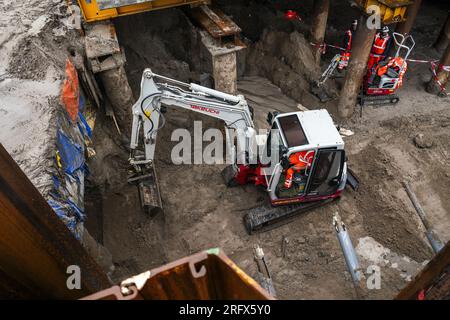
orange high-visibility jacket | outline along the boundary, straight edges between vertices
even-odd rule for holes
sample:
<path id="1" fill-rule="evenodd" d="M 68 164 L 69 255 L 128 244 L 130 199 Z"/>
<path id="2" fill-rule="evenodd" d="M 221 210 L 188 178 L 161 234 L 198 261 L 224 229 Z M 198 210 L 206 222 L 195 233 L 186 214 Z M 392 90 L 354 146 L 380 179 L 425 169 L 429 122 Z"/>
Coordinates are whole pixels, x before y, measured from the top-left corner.
<path id="1" fill-rule="evenodd" d="M 388 42 L 390 39 L 390 37 L 383 38 L 380 33 L 377 33 L 371 50 L 371 53 L 381 55 L 383 55 L 387 47 Z"/>
<path id="2" fill-rule="evenodd" d="M 285 185 L 285 188 L 290 188 L 292 185 L 292 181 L 294 173 L 307 168 L 311 166 L 314 156 L 314 150 L 309 150 L 311 151 L 303 151 L 292 154 L 289 158 L 289 163 L 293 166 L 286 171 Z"/>

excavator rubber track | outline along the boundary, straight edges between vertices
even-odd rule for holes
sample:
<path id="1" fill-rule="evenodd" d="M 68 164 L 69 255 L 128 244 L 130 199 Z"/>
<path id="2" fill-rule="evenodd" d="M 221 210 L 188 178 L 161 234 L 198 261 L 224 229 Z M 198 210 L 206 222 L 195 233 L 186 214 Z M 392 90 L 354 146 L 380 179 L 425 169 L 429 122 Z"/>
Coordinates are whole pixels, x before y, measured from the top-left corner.
<path id="1" fill-rule="evenodd" d="M 364 106 L 368 106 L 372 105 L 375 106 L 390 105 L 394 105 L 398 103 L 400 99 L 398 95 L 393 94 L 391 95 L 370 96 L 365 95 L 361 96 L 360 95 L 359 101 L 360 99 L 360 105 L 364 107 Z"/>
<path id="2" fill-rule="evenodd" d="M 244 225 L 249 235 L 259 232 L 264 232 L 278 227 L 289 222 L 298 215 L 307 211 L 321 207 L 330 203 L 336 200 L 336 198 L 326 199 L 326 200 L 303 203 L 275 207 L 270 204 L 255 208 L 251 210 L 244 217 Z"/>

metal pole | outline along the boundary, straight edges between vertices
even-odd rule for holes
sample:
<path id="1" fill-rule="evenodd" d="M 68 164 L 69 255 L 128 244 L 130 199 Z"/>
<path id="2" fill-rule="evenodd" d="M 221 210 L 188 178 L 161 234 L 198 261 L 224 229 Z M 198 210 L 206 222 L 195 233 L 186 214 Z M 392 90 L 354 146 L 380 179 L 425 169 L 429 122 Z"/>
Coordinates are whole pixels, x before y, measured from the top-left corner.
<path id="1" fill-rule="evenodd" d="M 376 29 L 369 29 L 367 26 L 367 17 L 361 16 L 358 29 L 352 47 L 352 51 L 347 72 L 345 78 L 343 87 L 341 91 L 338 106 L 339 115 L 343 118 L 347 118 L 351 116 L 357 103 L 357 99 L 361 86 L 363 78 L 367 71 L 367 64 L 370 52 L 374 39 L 376 33 Z"/>
<path id="2" fill-rule="evenodd" d="M 276 296 L 276 294 L 270 272 L 268 268 L 267 264 L 265 260 L 265 256 L 263 250 L 260 246 L 256 245 L 254 248 L 254 259 L 256 263 L 257 267 L 258 277 L 258 281 L 263 288 L 267 290 L 268 293 L 274 297 Z"/>
<path id="3" fill-rule="evenodd" d="M 342 221 L 338 213 L 336 212 L 333 217 L 333 225 L 337 234 L 338 239 L 344 255 L 348 269 L 352 277 L 353 282 L 358 288 L 361 278 L 361 273 L 359 264 L 358 259 L 347 229 L 345 225 Z"/>
<path id="4" fill-rule="evenodd" d="M 413 4 L 412 4 L 407 7 L 406 16 L 406 20 L 398 24 L 396 28 L 396 32 L 403 34 L 410 34 L 411 30 L 413 26 L 421 5 L 422 1 L 423 0 L 415 0 Z"/>
<path id="5" fill-rule="evenodd" d="M 410 187 L 408 183 L 404 181 L 403 184 L 406 191 L 413 205 L 423 224 L 426 230 L 426 236 L 430 243 L 435 253 L 437 253 L 443 248 L 443 244 L 441 243 L 439 239 L 434 233 L 431 226 L 426 218 L 425 213 L 416 196 Z"/>
<path id="6" fill-rule="evenodd" d="M 311 40 L 313 43 L 318 45 L 323 43 L 325 35 L 328 17 L 329 12 L 330 0 L 315 0 L 314 2 L 313 15 L 313 19 L 311 29 Z M 314 55 L 316 64 L 320 66 L 321 55 L 321 51 L 319 46 L 315 47 L 315 51 Z"/>
<path id="7" fill-rule="evenodd" d="M 63 223 L 57 216 L 39 192 L 0 143 L 0 280 L 2 284 L 0 288 L 0 296 L 14 292 L 19 296 L 25 296 L 37 299 L 75 299 L 108 287 L 110 283 L 106 275 L 88 254 Z M 81 272 L 81 290 L 69 290 L 67 286 L 68 277 L 67 268 L 73 265 L 79 267 Z M 8 284 L 4 288 L 5 278 Z"/>

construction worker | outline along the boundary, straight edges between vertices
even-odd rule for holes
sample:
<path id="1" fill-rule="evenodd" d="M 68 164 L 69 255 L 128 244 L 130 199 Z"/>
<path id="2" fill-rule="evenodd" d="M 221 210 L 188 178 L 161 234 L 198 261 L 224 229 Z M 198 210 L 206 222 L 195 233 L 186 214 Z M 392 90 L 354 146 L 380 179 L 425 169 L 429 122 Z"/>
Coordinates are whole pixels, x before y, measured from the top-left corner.
<path id="1" fill-rule="evenodd" d="M 314 150 L 308 151 L 303 151 L 292 154 L 289 158 L 289 167 L 286 172 L 284 187 L 287 189 L 290 189 L 292 185 L 294 175 L 296 172 L 300 172 L 307 169 L 311 166 L 312 161 L 314 157 Z"/>
<path id="2" fill-rule="evenodd" d="M 351 55 L 351 51 L 354 34 L 356 32 L 358 24 L 358 20 L 354 20 L 349 30 L 348 29 L 345 33 L 343 44 L 343 48 L 346 50 L 341 54 L 341 61 L 339 65 L 338 69 L 341 70 L 347 66 Z"/>
<path id="3" fill-rule="evenodd" d="M 385 55 L 388 51 L 390 43 L 391 38 L 389 34 L 389 29 L 386 25 L 381 31 L 376 34 L 374 42 L 372 46 L 370 55 L 367 67 L 370 73 L 373 67 L 376 67 L 380 61 L 386 58 Z"/>

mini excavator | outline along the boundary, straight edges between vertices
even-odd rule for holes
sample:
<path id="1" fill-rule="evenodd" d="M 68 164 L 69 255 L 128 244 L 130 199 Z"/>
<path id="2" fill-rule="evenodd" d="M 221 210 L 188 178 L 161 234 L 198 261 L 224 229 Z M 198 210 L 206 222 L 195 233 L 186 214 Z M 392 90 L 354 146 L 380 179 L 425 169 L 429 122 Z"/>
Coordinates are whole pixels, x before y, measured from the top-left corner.
<path id="1" fill-rule="evenodd" d="M 399 96 L 394 93 L 403 85 L 403 79 L 408 67 L 407 60 L 415 46 L 415 41 L 411 35 L 406 36 L 399 33 L 394 32 L 393 36 L 397 49 L 394 57 L 388 57 L 382 60 L 376 65 L 372 69 L 368 69 L 363 81 L 363 87 L 359 98 L 360 106 L 375 105 L 397 104 L 400 100 Z"/>
<path id="2" fill-rule="evenodd" d="M 226 130 L 235 130 L 244 136 L 235 145 L 232 134 L 227 134 L 227 150 L 230 150 L 232 163 L 223 170 L 222 175 L 227 186 L 232 187 L 247 184 L 261 186 L 267 191 L 269 200 L 266 205 L 250 210 L 244 217 L 244 224 L 249 234 L 269 228 L 285 222 L 300 213 L 326 204 L 338 198 L 348 183 L 355 190 L 358 185 L 358 180 L 348 167 L 342 138 L 329 113 L 325 110 L 319 110 L 285 113 L 281 114 L 274 112 L 269 113 L 267 119 L 272 128 L 267 135 L 257 135 L 254 127 L 252 110 L 242 95 L 231 95 L 192 83 L 188 84 L 153 73 L 150 69 L 146 69 L 142 76 L 140 97 L 132 108 L 133 121 L 130 145 L 131 152 L 129 162 L 133 169 L 133 173 L 128 182 L 137 183 L 142 207 L 152 215 L 162 211 L 162 204 L 154 162 L 157 133 L 165 125 L 164 109 L 176 107 L 193 111 L 224 121 Z M 292 187 L 285 189 L 285 173 L 290 168 L 289 157 L 297 153 L 308 154 L 307 166 L 292 177 Z M 258 155 L 256 161 L 249 161 L 249 151 L 252 143 L 266 150 L 266 154 L 277 152 L 276 161 L 262 161 Z M 139 149 L 143 143 L 144 148 Z"/>
<path id="3" fill-rule="evenodd" d="M 407 70 L 408 65 L 406 61 L 410 55 L 415 45 L 415 41 L 411 35 L 406 36 L 399 33 L 393 32 L 393 38 L 397 49 L 393 57 L 383 57 L 373 68 L 368 69 L 364 77 L 363 84 L 358 99 L 361 107 L 368 105 L 375 105 L 377 106 L 391 104 L 397 104 L 401 98 L 394 93 L 403 85 L 403 78 Z M 321 76 L 320 79 L 311 84 L 310 91 L 319 98 L 321 102 L 326 102 L 333 99 L 326 89 L 325 84 L 329 78 L 333 77 L 336 69 L 341 71 L 348 66 L 348 60 L 344 59 L 344 54 L 337 54 L 332 60 Z"/>

